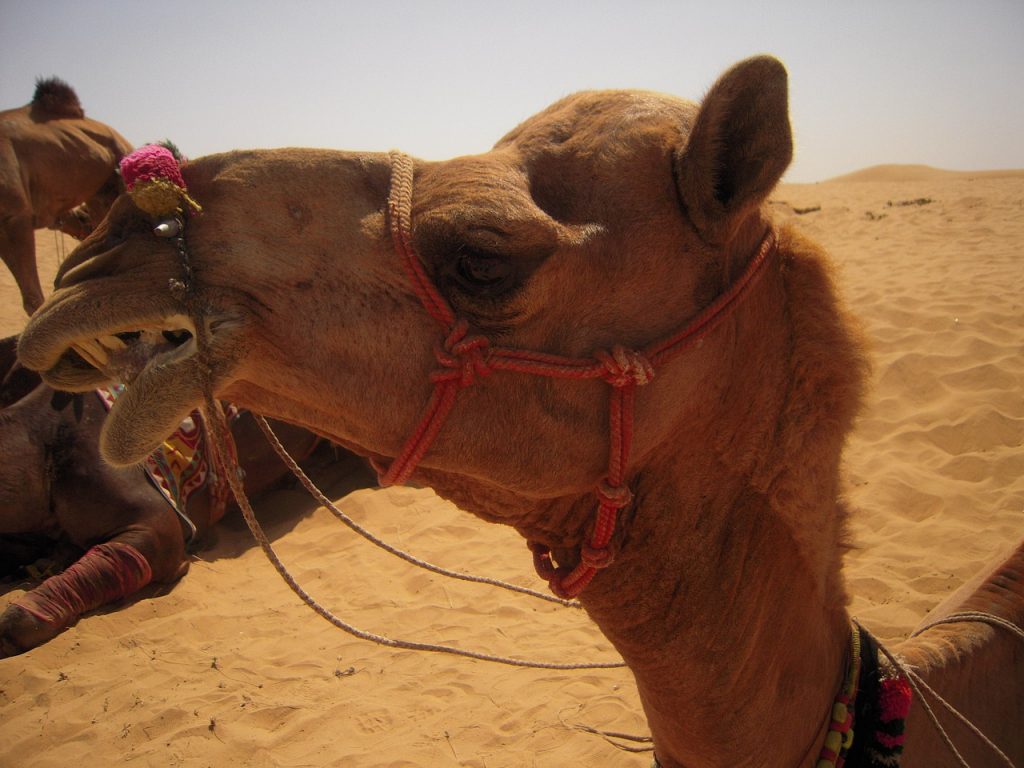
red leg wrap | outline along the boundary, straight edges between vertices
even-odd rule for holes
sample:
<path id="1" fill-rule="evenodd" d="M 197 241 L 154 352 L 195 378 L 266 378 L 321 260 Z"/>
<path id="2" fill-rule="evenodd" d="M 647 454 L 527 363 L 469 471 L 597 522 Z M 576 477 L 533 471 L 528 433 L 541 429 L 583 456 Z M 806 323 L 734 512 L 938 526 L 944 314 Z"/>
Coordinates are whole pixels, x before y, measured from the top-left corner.
<path id="1" fill-rule="evenodd" d="M 131 545 L 119 542 L 109 542 L 93 546 L 74 564 L 61 573 L 49 578 L 37 587 L 12 602 L 47 624 L 62 627 L 72 623 L 80 614 L 134 593 L 152 580 L 152 570 L 146 558 Z"/>

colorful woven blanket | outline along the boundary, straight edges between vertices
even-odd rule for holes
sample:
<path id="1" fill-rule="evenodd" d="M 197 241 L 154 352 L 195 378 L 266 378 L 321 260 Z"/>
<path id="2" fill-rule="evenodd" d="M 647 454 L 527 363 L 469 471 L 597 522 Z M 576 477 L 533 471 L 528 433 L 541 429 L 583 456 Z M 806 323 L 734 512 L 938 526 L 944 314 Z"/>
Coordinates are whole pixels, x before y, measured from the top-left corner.
<path id="1" fill-rule="evenodd" d="M 206 431 L 201 413 L 194 410 L 144 463 L 145 474 L 179 516 L 187 530 L 189 541 L 196 535 L 196 529 L 187 512 L 187 504 L 190 497 L 208 484 L 211 497 L 210 523 L 223 517 L 230 494 L 230 489 L 223 475 L 223 470 L 206 448 Z M 109 412 L 116 398 L 125 391 L 124 385 L 118 384 L 96 390 L 97 394 Z M 228 420 L 237 416 L 237 409 L 229 405 Z"/>

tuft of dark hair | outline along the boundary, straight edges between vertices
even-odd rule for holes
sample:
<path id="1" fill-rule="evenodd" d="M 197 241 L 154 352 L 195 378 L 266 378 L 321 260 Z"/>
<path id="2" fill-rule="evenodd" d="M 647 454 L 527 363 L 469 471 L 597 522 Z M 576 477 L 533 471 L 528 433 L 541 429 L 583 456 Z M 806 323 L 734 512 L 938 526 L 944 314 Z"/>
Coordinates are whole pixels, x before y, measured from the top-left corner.
<path id="1" fill-rule="evenodd" d="M 181 152 L 177 145 L 170 139 L 167 138 L 155 143 L 169 150 L 175 159 L 179 164 L 183 164 L 188 161 Z"/>
<path id="2" fill-rule="evenodd" d="M 68 83 L 56 77 L 37 78 L 35 90 L 31 104 L 34 109 L 53 117 L 84 118 L 84 111 L 74 90 Z"/>

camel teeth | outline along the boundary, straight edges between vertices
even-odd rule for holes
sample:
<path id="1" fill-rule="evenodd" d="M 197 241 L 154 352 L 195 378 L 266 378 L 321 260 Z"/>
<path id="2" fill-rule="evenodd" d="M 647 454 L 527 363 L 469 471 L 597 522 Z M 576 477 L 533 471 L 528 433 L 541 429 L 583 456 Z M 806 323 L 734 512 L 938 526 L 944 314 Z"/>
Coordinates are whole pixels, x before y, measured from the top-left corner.
<path id="1" fill-rule="evenodd" d="M 99 360 L 105 364 L 109 360 L 109 356 L 106 350 L 98 340 L 91 339 L 86 342 L 90 351 L 97 360 Z"/>
<path id="2" fill-rule="evenodd" d="M 105 348 L 112 351 L 119 351 L 125 349 L 127 345 L 123 340 L 113 335 L 107 335 L 98 338 L 97 341 Z"/>
<path id="3" fill-rule="evenodd" d="M 91 340 L 81 340 L 73 346 L 80 355 L 89 363 L 98 369 L 102 369 L 106 364 L 109 358 L 106 352 L 98 342 Z"/>

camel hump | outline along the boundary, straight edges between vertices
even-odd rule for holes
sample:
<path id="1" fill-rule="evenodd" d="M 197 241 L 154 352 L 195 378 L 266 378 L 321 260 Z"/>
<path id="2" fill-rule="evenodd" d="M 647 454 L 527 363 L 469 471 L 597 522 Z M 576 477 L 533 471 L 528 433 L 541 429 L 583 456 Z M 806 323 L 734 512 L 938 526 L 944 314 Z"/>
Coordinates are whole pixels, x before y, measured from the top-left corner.
<path id="1" fill-rule="evenodd" d="M 75 91 L 69 84 L 57 77 L 43 78 L 37 79 L 34 95 L 31 103 L 33 110 L 44 114 L 48 117 L 63 118 L 84 118 L 85 114 Z"/>
<path id="2" fill-rule="evenodd" d="M 922 628 L 952 614 L 986 613 L 1024 628 L 1024 539 L 1009 553 L 1003 553 L 993 558 L 973 579 L 969 580 L 948 596 L 927 615 L 922 623 Z M 919 626 L 915 633 L 923 631 Z"/>

